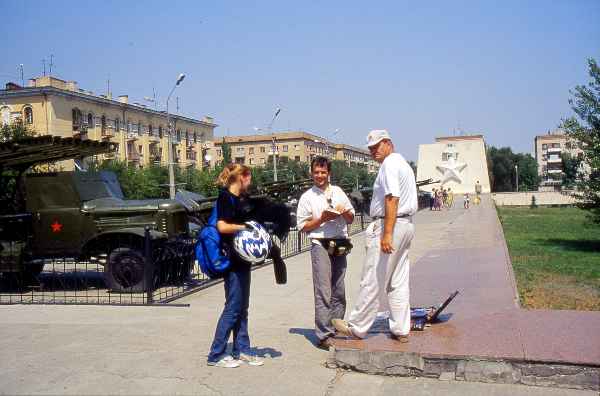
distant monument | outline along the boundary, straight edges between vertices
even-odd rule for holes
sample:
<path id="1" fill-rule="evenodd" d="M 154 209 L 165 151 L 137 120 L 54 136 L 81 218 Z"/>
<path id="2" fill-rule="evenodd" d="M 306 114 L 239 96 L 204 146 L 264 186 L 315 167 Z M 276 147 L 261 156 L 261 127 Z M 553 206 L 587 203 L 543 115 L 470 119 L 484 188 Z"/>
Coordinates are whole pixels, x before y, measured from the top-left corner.
<path id="1" fill-rule="evenodd" d="M 463 136 L 439 137 L 434 144 L 420 144 L 417 169 L 417 181 L 432 178 L 441 182 L 439 183 L 421 187 L 421 189 L 430 191 L 434 188 L 450 188 L 455 193 L 474 193 L 477 180 L 481 184 L 483 193 L 490 193 L 490 187 L 484 139 L 482 135 L 467 135 Z"/>

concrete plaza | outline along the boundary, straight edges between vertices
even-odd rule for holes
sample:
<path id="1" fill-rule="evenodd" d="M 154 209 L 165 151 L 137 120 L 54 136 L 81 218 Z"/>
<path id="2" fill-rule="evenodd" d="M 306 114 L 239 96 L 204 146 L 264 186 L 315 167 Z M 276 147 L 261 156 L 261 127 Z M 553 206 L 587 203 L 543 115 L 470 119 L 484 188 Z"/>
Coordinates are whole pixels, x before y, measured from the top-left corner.
<path id="1" fill-rule="evenodd" d="M 245 367 L 229 370 L 206 366 L 206 356 L 223 303 L 223 287 L 219 284 L 182 299 L 178 303 L 189 303 L 190 307 L 46 306 L 24 305 L 0 306 L 0 394 L 107 394 L 306 395 L 368 395 L 415 394 L 471 395 L 486 393 L 492 395 L 590 395 L 594 392 L 511 385 L 375 376 L 327 368 L 325 364 L 330 354 L 314 347 L 312 285 L 309 255 L 305 253 L 288 259 L 288 285 L 275 286 L 272 267 L 265 267 L 253 272 L 250 311 L 250 336 L 257 353 L 267 358 L 264 367 Z M 496 236 L 476 235 L 466 241 L 460 230 L 465 219 L 478 218 L 475 211 L 484 209 L 474 207 L 468 217 L 459 206 L 442 213 L 421 212 L 416 216 L 417 234 L 411 254 L 414 269 L 422 262 L 442 256 L 444 250 L 458 243 L 474 248 Z M 413 271 L 413 303 L 417 305 L 437 304 L 455 285 L 427 287 L 439 275 L 434 265 L 426 271 Z M 364 237 L 360 234 L 353 238 L 355 248 L 349 259 L 347 279 L 347 296 L 350 305 L 356 296 L 364 254 Z M 462 306 L 478 306 L 465 290 L 447 310 L 451 312 Z M 492 295 L 488 301 L 516 306 L 513 295 Z M 501 281 L 511 283 L 509 273 Z"/>

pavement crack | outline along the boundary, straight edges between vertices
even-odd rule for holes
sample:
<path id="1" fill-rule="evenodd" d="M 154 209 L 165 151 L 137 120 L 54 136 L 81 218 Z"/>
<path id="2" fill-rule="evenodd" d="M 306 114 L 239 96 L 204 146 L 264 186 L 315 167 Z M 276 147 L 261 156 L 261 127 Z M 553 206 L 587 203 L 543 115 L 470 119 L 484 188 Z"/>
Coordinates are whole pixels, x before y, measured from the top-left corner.
<path id="1" fill-rule="evenodd" d="M 333 378 L 328 382 L 326 390 L 324 394 L 324 396 L 332 396 L 336 385 L 344 375 L 346 371 L 342 369 L 337 369 L 335 374 Z"/>

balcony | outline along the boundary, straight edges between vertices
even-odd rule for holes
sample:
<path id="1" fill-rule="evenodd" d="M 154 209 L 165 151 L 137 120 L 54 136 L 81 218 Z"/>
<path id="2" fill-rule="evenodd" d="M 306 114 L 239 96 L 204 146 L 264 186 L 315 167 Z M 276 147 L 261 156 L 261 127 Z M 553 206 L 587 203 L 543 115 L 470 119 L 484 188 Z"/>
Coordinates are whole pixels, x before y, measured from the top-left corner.
<path id="1" fill-rule="evenodd" d="M 563 150 L 559 147 L 556 147 L 552 148 L 548 148 L 547 151 L 548 154 L 552 153 L 556 153 L 560 154 L 562 151 Z"/>
<path id="2" fill-rule="evenodd" d="M 547 163 L 562 163 L 562 158 L 560 156 L 556 157 L 555 156 L 551 156 L 547 158 Z"/>
<path id="3" fill-rule="evenodd" d="M 562 169 L 548 169 L 547 172 L 548 174 L 552 174 L 556 175 L 557 174 L 561 174 L 563 173 Z"/>

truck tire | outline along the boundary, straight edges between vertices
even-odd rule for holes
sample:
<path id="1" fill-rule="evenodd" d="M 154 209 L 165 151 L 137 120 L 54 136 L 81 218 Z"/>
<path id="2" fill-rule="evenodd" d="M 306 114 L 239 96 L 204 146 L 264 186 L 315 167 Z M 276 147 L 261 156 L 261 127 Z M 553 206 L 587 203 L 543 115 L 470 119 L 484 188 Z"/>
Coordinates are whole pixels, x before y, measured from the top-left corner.
<path id="1" fill-rule="evenodd" d="M 114 291 L 121 292 L 141 292 L 145 291 L 145 284 L 144 280 L 146 263 L 146 259 L 141 251 L 137 249 L 128 247 L 121 247 L 115 249 L 109 254 L 105 269 L 105 281 L 108 288 Z"/>

